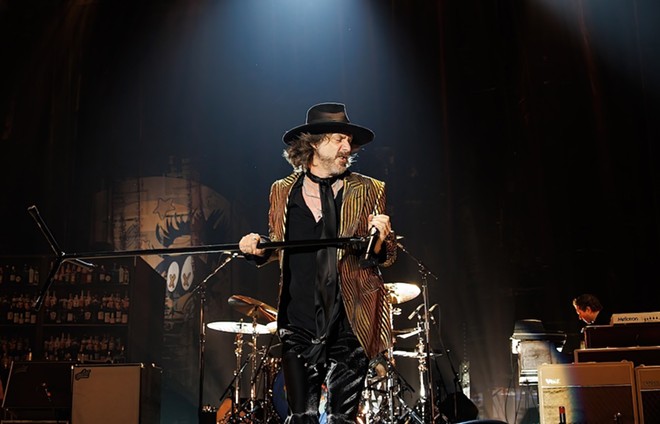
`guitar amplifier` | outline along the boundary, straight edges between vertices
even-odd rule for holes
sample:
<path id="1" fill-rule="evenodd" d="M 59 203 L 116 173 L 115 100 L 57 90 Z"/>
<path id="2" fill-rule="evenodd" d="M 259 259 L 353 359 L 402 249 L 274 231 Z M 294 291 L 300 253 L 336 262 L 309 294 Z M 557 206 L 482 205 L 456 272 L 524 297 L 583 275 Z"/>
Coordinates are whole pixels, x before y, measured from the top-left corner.
<path id="1" fill-rule="evenodd" d="M 660 366 L 638 366 L 636 370 L 637 396 L 639 408 L 640 424 L 651 424 L 660 423 Z"/>
<path id="2" fill-rule="evenodd" d="M 83 365 L 74 365 L 73 372 L 73 394 L 71 420 L 73 424 L 138 424 L 160 424 L 160 407 L 161 369 L 152 365 L 136 364 Z"/>
<path id="3" fill-rule="evenodd" d="M 621 424 L 638 424 L 637 397 L 635 388 L 634 369 L 632 362 L 604 362 L 602 363 L 549 364 L 539 365 L 539 382 L 540 420 L 541 424 L 553 424 L 559 422 L 559 408 L 564 406 L 566 413 L 566 423 L 606 423 L 615 422 Z"/>

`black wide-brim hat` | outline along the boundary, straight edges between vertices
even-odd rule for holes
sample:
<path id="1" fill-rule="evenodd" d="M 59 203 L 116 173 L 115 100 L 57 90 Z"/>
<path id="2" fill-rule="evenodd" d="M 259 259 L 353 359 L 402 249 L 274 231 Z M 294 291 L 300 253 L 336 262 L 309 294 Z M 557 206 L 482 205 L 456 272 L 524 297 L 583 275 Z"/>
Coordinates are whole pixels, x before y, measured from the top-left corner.
<path id="1" fill-rule="evenodd" d="M 352 143 L 353 146 L 361 146 L 373 141 L 375 134 L 370 129 L 351 123 L 348 118 L 344 104 L 327 102 L 314 105 L 307 111 L 306 118 L 306 123 L 291 129 L 286 132 L 283 137 L 283 141 L 288 145 L 302 133 L 318 134 L 333 133 L 340 133 L 351 134 L 353 138 Z"/>

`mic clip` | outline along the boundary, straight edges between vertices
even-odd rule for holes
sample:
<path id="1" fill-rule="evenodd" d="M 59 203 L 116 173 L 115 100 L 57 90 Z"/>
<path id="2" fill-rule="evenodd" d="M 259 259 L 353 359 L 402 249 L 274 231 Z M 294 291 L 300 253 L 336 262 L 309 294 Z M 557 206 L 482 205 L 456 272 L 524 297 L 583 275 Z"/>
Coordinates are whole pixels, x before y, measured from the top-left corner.
<path id="1" fill-rule="evenodd" d="M 424 305 L 424 303 L 422 303 L 408 316 L 408 320 L 412 320 L 415 315 L 418 314 L 423 307 Z"/>

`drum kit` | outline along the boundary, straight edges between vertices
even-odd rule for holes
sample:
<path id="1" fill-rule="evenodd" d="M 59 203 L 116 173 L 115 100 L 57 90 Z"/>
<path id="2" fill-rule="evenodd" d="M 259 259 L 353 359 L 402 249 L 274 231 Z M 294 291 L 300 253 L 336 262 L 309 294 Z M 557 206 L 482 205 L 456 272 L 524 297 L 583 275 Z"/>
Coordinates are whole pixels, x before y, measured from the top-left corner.
<path id="1" fill-rule="evenodd" d="M 234 309 L 250 318 L 249 322 L 218 321 L 207 324 L 208 329 L 235 334 L 234 351 L 236 359 L 233 379 L 223 395 L 215 417 L 218 424 L 241 423 L 283 423 L 288 413 L 285 387 L 281 367 L 281 345 L 274 344 L 276 329 L 277 310 L 261 301 L 243 295 L 233 295 L 227 301 Z M 398 330 L 392 328 L 393 342 L 390 348 L 371 362 L 362 395 L 358 418 L 359 424 L 382 423 L 424 423 L 424 413 L 419 410 L 419 405 L 409 407 L 402 397 L 405 391 L 414 391 L 397 370 L 395 364 L 396 358 L 408 358 L 417 361 L 420 378 L 419 395 L 422 403 L 428 389 L 424 375 L 428 367 L 423 317 L 418 308 L 410 317 L 417 315 L 417 327 Z M 385 284 L 391 306 L 391 318 L 401 313 L 399 305 L 414 299 L 422 293 L 420 287 L 415 284 L 399 282 Z M 393 349 L 397 338 L 404 339 L 417 336 L 418 341 L 414 350 Z M 249 396 L 241 396 L 240 383 L 249 376 Z M 260 336 L 271 336 L 268 343 L 259 345 Z M 325 422 L 325 414 L 320 410 L 320 424 Z M 249 350 L 245 353 L 244 344 L 247 337 Z M 323 408 L 324 395 L 321 402 Z"/>

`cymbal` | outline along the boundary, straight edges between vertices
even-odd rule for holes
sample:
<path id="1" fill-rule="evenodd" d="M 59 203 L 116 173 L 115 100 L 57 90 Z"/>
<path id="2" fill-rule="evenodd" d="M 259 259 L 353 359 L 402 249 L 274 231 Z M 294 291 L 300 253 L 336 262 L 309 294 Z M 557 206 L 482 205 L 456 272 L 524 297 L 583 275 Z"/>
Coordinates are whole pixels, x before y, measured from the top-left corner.
<path id="1" fill-rule="evenodd" d="M 207 327 L 214 330 L 232 333 L 249 334 L 256 334 L 260 335 L 265 334 L 271 334 L 271 331 L 266 325 L 240 322 L 219 321 L 217 322 L 212 322 L 207 324 Z"/>
<path id="2" fill-rule="evenodd" d="M 423 330 L 420 328 L 409 328 L 407 329 L 399 330 L 395 330 L 394 329 L 393 334 L 397 335 L 397 337 L 404 339 L 408 338 L 420 333 Z"/>
<path id="3" fill-rule="evenodd" d="M 263 320 L 270 322 L 276 321 L 277 317 L 277 310 L 274 308 L 262 302 L 247 296 L 237 295 L 233 295 L 228 300 L 229 305 L 239 312 L 240 312 L 254 319 L 254 318 Z"/>
<path id="4" fill-rule="evenodd" d="M 390 296 L 390 302 L 393 304 L 400 304 L 406 302 L 415 298 L 421 293 L 421 289 L 416 285 L 411 283 L 397 282 L 392 283 L 386 283 L 384 284 Z"/>
<path id="5" fill-rule="evenodd" d="M 419 328 L 415 327 L 411 327 L 413 328 L 398 329 L 394 329 L 393 328 L 392 333 L 397 335 L 401 334 L 405 334 L 416 331 Z"/>
<path id="6" fill-rule="evenodd" d="M 277 330 L 278 326 L 276 321 L 274 321 L 267 324 L 266 325 L 266 326 L 271 334 L 273 334 L 277 332 Z"/>
<path id="7" fill-rule="evenodd" d="M 416 358 L 418 359 L 426 357 L 425 353 L 414 350 L 408 351 L 410 350 L 395 350 L 391 352 L 393 356 L 398 356 L 408 358 Z M 441 356 L 441 354 L 439 353 L 431 352 L 430 355 L 432 357 Z"/>

